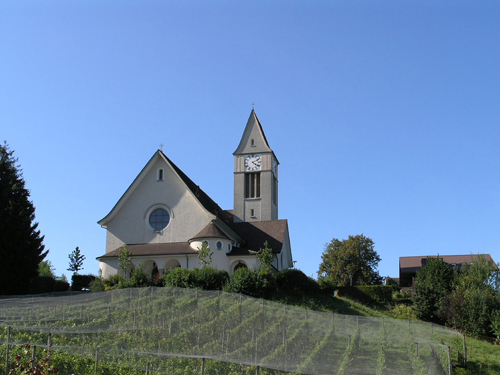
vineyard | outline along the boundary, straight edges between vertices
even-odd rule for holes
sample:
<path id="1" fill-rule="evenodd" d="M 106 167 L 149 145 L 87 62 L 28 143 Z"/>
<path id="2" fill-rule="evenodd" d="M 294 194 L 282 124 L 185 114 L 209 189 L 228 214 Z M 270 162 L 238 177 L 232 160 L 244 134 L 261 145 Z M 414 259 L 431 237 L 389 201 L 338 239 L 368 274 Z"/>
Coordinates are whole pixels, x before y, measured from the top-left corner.
<path id="1" fill-rule="evenodd" d="M 377 375 L 406 374 L 424 375 L 433 374 L 450 374 L 450 345 L 459 345 L 461 338 L 457 332 L 434 324 L 415 321 L 355 316 L 318 312 L 224 292 L 174 288 L 138 288 L 52 297 L 29 296 L 1 300 L 0 321 L 4 329 L 0 330 L 1 351 L 6 359 L 5 366 L 11 366 L 15 349 L 24 343 L 50 352 L 52 356 L 64 354 L 84 360 L 95 369 L 108 366 L 138 370 L 137 373 L 164 374 L 208 373 L 204 363 L 219 363 L 224 372 L 212 365 L 212 373 L 229 373 L 239 366 L 273 374 L 285 372 L 308 374 L 373 374 Z"/>

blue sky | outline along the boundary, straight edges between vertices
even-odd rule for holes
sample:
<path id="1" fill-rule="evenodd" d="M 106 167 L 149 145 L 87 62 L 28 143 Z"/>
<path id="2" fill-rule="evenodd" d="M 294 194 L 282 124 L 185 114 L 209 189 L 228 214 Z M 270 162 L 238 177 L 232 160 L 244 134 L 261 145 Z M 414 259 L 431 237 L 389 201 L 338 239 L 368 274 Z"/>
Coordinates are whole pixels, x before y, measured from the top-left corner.
<path id="1" fill-rule="evenodd" d="M 499 224 L 500 200 L 499 144 L 500 136 L 500 3 L 496 1 L 255 1 L 33 1 L 5 0 L 0 3 L 0 141 L 6 140 L 19 159 L 36 211 L 36 217 L 57 274 L 67 273 L 68 255 L 78 245 L 86 257 L 83 272 L 97 274 L 99 265 L 95 258 L 105 253 L 105 231 L 96 223 L 108 213 L 162 142 L 164 153 L 224 209 L 233 208 L 233 157 L 253 104 L 271 146 L 280 161 L 280 218 L 288 218 L 295 266 L 315 278 L 326 242 L 362 233 L 371 238 L 382 260 L 378 269 L 381 275 L 397 277 L 399 256 L 487 253 L 500 262 Z"/>

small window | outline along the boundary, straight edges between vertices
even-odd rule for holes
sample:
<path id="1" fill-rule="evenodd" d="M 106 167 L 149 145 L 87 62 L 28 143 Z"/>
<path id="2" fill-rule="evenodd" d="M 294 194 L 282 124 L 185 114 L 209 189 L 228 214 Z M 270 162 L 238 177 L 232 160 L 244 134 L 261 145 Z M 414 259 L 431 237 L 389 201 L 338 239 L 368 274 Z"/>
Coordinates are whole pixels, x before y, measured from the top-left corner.
<path id="1" fill-rule="evenodd" d="M 160 168 L 158 171 L 158 173 L 157 180 L 159 181 L 163 181 L 164 177 L 164 170 Z"/>
<path id="2" fill-rule="evenodd" d="M 221 241 L 217 241 L 216 246 L 217 250 L 221 250 L 222 248 L 222 243 Z"/>
<path id="3" fill-rule="evenodd" d="M 254 147 L 255 147 L 255 140 L 253 139 L 251 139 L 251 146 Z"/>
<path id="4" fill-rule="evenodd" d="M 208 248 L 209 244 L 208 241 L 203 241 L 203 244 L 207 246 Z"/>
<path id="5" fill-rule="evenodd" d="M 231 251 L 231 245 L 232 244 L 228 243 L 228 251 Z"/>
<path id="6" fill-rule="evenodd" d="M 251 217 L 255 217 L 255 210 L 254 209 L 250 209 L 250 215 Z"/>

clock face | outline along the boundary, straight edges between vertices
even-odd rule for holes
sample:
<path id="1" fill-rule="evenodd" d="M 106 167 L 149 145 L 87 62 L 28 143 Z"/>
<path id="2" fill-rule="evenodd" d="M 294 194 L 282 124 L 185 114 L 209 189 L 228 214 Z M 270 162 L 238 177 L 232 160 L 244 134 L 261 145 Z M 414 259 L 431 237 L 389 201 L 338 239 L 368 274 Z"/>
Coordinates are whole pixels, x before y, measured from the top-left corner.
<path id="1" fill-rule="evenodd" d="M 245 158 L 245 170 L 248 171 L 256 171 L 261 170 L 261 164 L 262 160 L 260 154 L 256 154 L 252 155 L 247 155 Z"/>

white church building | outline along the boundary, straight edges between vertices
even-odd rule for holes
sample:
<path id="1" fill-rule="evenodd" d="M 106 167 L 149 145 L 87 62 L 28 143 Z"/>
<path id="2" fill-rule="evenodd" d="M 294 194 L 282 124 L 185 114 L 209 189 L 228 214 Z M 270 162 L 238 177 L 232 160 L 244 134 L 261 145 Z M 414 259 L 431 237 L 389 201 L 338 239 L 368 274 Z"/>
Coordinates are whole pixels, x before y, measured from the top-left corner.
<path id="1" fill-rule="evenodd" d="M 274 254 L 273 266 L 277 271 L 294 266 L 293 262 L 287 220 L 278 220 L 278 160 L 269 145 L 261 125 L 253 109 L 239 144 L 234 154 L 234 210 L 224 210 L 211 198 L 160 150 L 155 153 L 112 209 L 98 224 L 107 230 L 106 253 L 98 258 L 102 277 L 107 277 L 120 272 L 118 254 L 125 246 L 132 255 L 133 268 L 142 264 L 146 272 L 160 275 L 176 267 L 191 269 L 199 267 L 198 251 L 204 242 L 209 246 L 212 253 L 212 266 L 231 274 L 239 267 L 255 268 L 258 264 L 256 255 L 266 241 Z"/>

